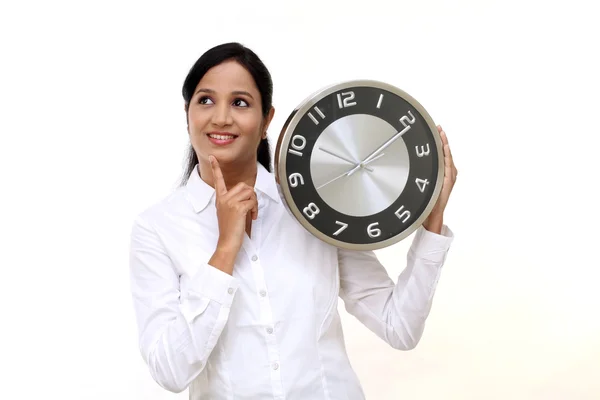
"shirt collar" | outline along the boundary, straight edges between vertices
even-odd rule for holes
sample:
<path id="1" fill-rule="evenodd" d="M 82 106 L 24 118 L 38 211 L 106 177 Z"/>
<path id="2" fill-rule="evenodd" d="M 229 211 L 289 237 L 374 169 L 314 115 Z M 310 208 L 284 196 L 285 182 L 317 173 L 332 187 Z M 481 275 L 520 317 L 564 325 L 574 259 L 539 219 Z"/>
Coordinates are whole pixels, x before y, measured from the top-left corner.
<path id="1" fill-rule="evenodd" d="M 196 213 L 200 212 L 206 208 L 213 198 L 215 193 L 214 188 L 203 181 L 198 172 L 198 164 L 196 164 L 186 184 L 187 191 L 190 195 L 190 199 Z M 280 199 L 274 176 L 261 164 L 257 161 L 257 175 L 254 189 L 266 195 L 274 201 L 278 203 Z"/>

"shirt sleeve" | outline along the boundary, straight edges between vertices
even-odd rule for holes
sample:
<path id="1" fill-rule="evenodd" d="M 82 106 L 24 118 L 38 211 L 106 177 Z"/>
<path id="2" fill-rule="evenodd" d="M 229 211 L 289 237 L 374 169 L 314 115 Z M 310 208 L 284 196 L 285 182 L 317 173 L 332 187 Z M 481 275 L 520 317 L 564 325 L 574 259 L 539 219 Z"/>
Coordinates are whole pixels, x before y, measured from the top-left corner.
<path id="1" fill-rule="evenodd" d="M 158 235 L 149 222 L 138 216 L 132 226 L 130 249 L 130 281 L 135 314 L 138 328 L 140 352 L 149 369 L 154 380 L 162 387 L 172 392 L 179 393 L 186 389 L 192 380 L 200 374 L 225 325 L 238 284 L 235 278 L 206 263 L 199 264 L 194 275 L 189 277 L 188 290 L 181 290 L 180 278 L 162 244 Z"/>
<path id="2" fill-rule="evenodd" d="M 425 322 L 432 306 L 433 297 L 444 262 L 454 236 L 451 230 L 445 224 L 440 234 L 428 231 L 422 226 L 417 229 L 407 256 L 407 264 L 400 274 L 395 285 L 384 267 L 372 251 L 354 251 L 339 249 L 338 254 L 340 273 L 340 296 L 344 302 L 346 310 L 353 315 L 367 327 L 394 348 L 405 350 L 413 349 L 418 343 L 424 330 Z"/>

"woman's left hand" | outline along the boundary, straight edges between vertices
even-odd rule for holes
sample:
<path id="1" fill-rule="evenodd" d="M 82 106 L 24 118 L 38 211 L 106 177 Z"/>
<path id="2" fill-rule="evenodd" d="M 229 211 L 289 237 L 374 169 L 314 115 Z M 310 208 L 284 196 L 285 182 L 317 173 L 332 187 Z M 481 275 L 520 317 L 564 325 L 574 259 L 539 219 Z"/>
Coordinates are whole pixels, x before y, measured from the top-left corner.
<path id="1" fill-rule="evenodd" d="M 446 134 L 439 124 L 437 128 L 442 141 L 444 157 L 444 178 L 442 188 L 440 194 L 436 203 L 429 215 L 423 224 L 424 228 L 431 232 L 440 233 L 443 225 L 443 214 L 457 177 L 457 168 L 455 167 L 452 155 Z"/>

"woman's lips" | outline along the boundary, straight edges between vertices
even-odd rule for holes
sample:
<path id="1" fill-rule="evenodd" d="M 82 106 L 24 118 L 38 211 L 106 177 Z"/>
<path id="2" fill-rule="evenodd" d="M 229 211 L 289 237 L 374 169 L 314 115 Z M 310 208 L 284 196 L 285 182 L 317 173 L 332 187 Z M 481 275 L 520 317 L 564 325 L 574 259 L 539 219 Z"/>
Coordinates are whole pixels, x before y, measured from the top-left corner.
<path id="1" fill-rule="evenodd" d="M 207 134 L 207 135 L 209 139 L 213 144 L 220 145 L 226 145 L 232 143 L 237 137 L 238 136 L 226 133 L 222 133 L 214 132 L 215 133 L 211 133 Z"/>

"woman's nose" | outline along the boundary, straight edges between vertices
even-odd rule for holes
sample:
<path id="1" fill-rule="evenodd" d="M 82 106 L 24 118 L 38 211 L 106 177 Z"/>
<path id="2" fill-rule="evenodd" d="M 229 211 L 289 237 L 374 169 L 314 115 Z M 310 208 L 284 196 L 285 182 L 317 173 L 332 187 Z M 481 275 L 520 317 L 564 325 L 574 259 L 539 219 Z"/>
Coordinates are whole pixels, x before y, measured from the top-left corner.
<path id="1" fill-rule="evenodd" d="M 232 122 L 231 111 L 227 104 L 221 104 L 214 108 L 213 119 L 212 117 L 214 125 L 223 126 L 230 125 Z"/>

